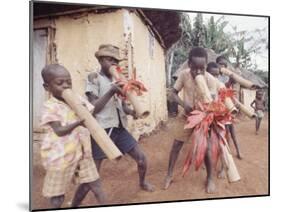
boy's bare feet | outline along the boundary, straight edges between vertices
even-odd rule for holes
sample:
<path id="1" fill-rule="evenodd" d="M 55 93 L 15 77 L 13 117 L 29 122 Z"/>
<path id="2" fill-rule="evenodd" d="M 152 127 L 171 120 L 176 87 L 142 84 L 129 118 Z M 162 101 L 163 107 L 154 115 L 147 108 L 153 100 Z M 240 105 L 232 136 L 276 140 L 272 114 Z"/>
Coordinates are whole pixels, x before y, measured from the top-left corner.
<path id="1" fill-rule="evenodd" d="M 207 180 L 206 185 L 206 193 L 209 193 L 210 194 L 215 192 L 215 185 L 213 181 L 211 180 Z"/>
<path id="2" fill-rule="evenodd" d="M 219 179 L 223 179 L 226 178 L 225 172 L 224 169 L 220 170 L 218 173 L 218 177 Z"/>
<path id="3" fill-rule="evenodd" d="M 154 187 L 149 183 L 148 182 L 144 182 L 144 183 L 140 185 L 141 189 L 142 189 L 149 192 L 153 192 L 154 191 Z"/>
<path id="4" fill-rule="evenodd" d="M 168 176 L 168 174 L 165 179 L 164 190 L 167 190 L 170 185 L 173 181 L 173 177 L 172 176 Z"/>
<path id="5" fill-rule="evenodd" d="M 239 154 L 238 152 L 237 157 L 238 159 L 242 160 L 243 158 L 243 157 L 240 152 Z"/>

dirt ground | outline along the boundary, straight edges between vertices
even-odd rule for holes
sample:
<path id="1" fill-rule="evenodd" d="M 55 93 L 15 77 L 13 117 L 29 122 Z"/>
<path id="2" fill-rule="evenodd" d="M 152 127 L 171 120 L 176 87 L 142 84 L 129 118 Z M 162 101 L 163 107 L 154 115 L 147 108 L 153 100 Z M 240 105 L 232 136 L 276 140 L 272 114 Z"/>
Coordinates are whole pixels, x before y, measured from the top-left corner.
<path id="1" fill-rule="evenodd" d="M 181 200 L 223 197 L 227 197 L 268 194 L 268 132 L 267 115 L 262 122 L 259 135 L 255 135 L 255 120 L 240 119 L 236 125 L 236 130 L 244 160 L 237 159 L 232 142 L 231 147 L 235 161 L 241 176 L 241 181 L 233 183 L 228 183 L 227 179 L 219 179 L 215 178 L 216 190 L 215 194 L 206 194 L 204 190 L 204 181 L 206 176 L 206 172 L 203 168 L 196 172 L 192 168 L 184 179 L 181 175 L 182 166 L 190 144 L 186 143 L 180 154 L 175 168 L 174 181 L 171 185 L 168 190 L 163 190 L 163 184 L 167 169 L 169 152 L 173 141 L 173 137 L 169 129 L 178 125 L 176 118 L 169 118 L 169 121 L 160 129 L 151 135 L 141 139 L 140 144 L 146 155 L 148 160 L 147 180 L 155 186 L 155 191 L 151 193 L 140 190 L 138 186 L 138 175 L 136 165 L 132 159 L 127 156 L 123 157 L 120 161 L 113 161 L 105 160 L 100 173 L 104 190 L 108 198 L 109 204 L 119 204 Z M 45 171 L 41 166 L 35 166 L 33 170 L 33 186 L 32 190 L 33 200 L 33 209 L 50 208 L 48 200 L 42 196 L 41 192 Z M 70 207 L 70 203 L 76 187 L 75 185 L 71 185 L 67 194 L 63 207 Z M 83 202 L 83 206 L 97 205 L 94 195 L 90 192 Z M 177 126 L 180 131 L 183 126 Z"/>

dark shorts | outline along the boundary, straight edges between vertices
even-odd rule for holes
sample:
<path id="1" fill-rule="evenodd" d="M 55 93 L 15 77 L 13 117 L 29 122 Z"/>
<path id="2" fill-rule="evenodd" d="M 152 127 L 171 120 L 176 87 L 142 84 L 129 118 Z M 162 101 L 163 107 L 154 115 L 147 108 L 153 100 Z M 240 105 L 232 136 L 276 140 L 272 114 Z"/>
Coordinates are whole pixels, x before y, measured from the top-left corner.
<path id="1" fill-rule="evenodd" d="M 120 151 L 124 154 L 128 153 L 131 150 L 137 145 L 137 141 L 134 138 L 126 129 L 121 127 L 122 128 L 114 128 L 112 129 L 110 137 Z M 92 151 L 93 157 L 96 160 L 104 159 L 107 158 L 107 157 L 102 150 L 91 136 Z M 107 133 L 108 134 L 110 130 L 110 127 L 109 129 L 105 129 L 105 130 Z"/>

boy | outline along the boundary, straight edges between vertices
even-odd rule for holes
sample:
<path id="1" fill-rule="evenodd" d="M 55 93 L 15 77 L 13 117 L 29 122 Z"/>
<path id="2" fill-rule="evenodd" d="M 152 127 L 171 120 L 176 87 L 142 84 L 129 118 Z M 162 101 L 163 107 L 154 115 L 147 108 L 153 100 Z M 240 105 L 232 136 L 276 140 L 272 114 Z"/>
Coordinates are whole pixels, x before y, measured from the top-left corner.
<path id="1" fill-rule="evenodd" d="M 264 95 L 262 90 L 257 90 L 256 92 L 256 96 L 255 100 L 251 103 L 251 106 L 255 111 L 257 115 L 256 118 L 256 135 L 258 135 L 258 133 L 260 126 L 262 118 L 263 118 L 266 105 L 265 101 L 263 97 Z"/>
<path id="2" fill-rule="evenodd" d="M 223 57 L 219 57 L 216 59 L 220 62 L 220 66 L 218 64 L 213 62 L 210 62 L 207 67 L 207 72 L 208 72 L 216 78 L 221 79 L 220 77 L 220 73 L 219 69 L 220 67 L 221 66 L 227 67 L 227 65 L 226 61 Z M 228 136 L 230 133 L 230 135 L 233 141 L 237 154 L 237 158 L 241 160 L 242 158 L 242 156 L 240 152 L 239 144 L 236 138 L 236 135 L 234 125 L 230 122 L 225 125 L 227 131 Z M 226 87 L 228 87 L 234 82 L 232 78 L 230 76 L 230 78 L 226 84 Z M 227 135 L 228 141 L 229 139 L 229 135 L 228 137 Z M 224 59 L 220 59 L 220 58 L 222 58 Z"/>
<path id="3" fill-rule="evenodd" d="M 50 202 L 54 208 L 60 208 L 63 203 L 66 190 L 74 175 L 80 183 L 72 202 L 72 207 L 76 207 L 79 206 L 83 199 L 81 195 L 85 189 L 91 190 L 95 195 L 100 204 L 105 204 L 105 196 L 101 188 L 101 184 L 95 164 L 91 156 L 90 135 L 88 130 L 83 127 L 83 120 L 79 120 L 75 113 L 71 109 L 64 101 L 61 95 L 64 89 L 72 89 L 72 84 L 71 77 L 68 71 L 62 66 L 58 64 L 54 64 L 48 65 L 42 70 L 42 77 L 44 82 L 43 87 L 52 95 L 44 104 L 41 121 L 41 124 L 47 131 L 42 143 L 41 150 L 42 162 L 47 171 L 44 181 L 43 190 L 43 196 L 50 198 Z M 85 102 L 86 106 L 91 110 L 93 108 L 90 103 Z"/>
<path id="4" fill-rule="evenodd" d="M 147 168 L 147 163 L 146 158 L 143 152 L 140 148 L 137 142 L 129 132 L 125 129 L 127 120 L 126 114 L 131 115 L 135 118 L 135 111 L 127 107 L 126 103 L 116 96 L 115 94 L 121 93 L 121 85 L 118 83 L 113 81 L 112 75 L 110 74 L 109 69 L 112 65 L 117 65 L 121 60 L 119 53 L 119 48 L 107 43 L 106 45 L 100 45 L 99 49 L 95 54 L 96 57 L 101 66 L 101 69 L 99 73 L 94 72 L 89 75 L 87 81 L 86 94 L 90 102 L 95 106 L 94 113 L 96 119 L 105 130 L 119 149 L 124 154 L 128 153 L 136 162 L 137 164 L 139 176 L 139 184 L 142 190 L 151 192 L 154 190 L 152 185 L 145 180 Z M 96 143 L 92 137 L 92 153 L 98 169 L 99 171 L 103 160 L 106 156 Z"/>
<path id="5" fill-rule="evenodd" d="M 183 107 L 185 111 L 185 115 L 188 115 L 191 111 L 197 107 L 197 104 L 200 100 L 202 103 L 202 94 L 198 90 L 194 79 L 198 74 L 202 74 L 205 78 L 210 91 L 212 91 L 215 89 L 211 86 L 217 83 L 217 80 L 205 71 L 207 62 L 207 53 L 204 48 L 196 47 L 190 51 L 188 61 L 188 68 L 182 70 L 180 73 L 172 91 L 172 97 L 179 105 Z M 184 141 L 189 140 L 192 132 L 192 130 L 182 130 L 182 134 L 179 134 L 177 129 L 177 135 L 175 135 L 175 139 L 170 152 L 168 170 L 165 181 L 164 189 L 167 189 L 173 181 L 173 170 L 180 151 L 184 143 Z M 206 184 L 205 188 L 207 193 L 213 193 L 215 190 L 215 185 L 213 181 L 213 168 L 211 158 L 211 145 L 209 141 L 204 161 L 206 166 L 207 175 Z M 184 88 L 184 102 L 179 98 L 178 93 Z M 179 120 L 182 124 L 183 127 L 186 119 L 182 114 L 179 118 Z"/>
<path id="6" fill-rule="evenodd" d="M 216 59 L 216 64 L 220 65 L 219 66 L 219 68 L 227 68 L 228 61 L 227 61 L 226 57 L 222 56 L 218 56 Z M 218 77 L 219 81 L 223 82 L 225 84 L 229 82 L 230 78 L 228 76 L 221 73 L 219 73 Z"/>

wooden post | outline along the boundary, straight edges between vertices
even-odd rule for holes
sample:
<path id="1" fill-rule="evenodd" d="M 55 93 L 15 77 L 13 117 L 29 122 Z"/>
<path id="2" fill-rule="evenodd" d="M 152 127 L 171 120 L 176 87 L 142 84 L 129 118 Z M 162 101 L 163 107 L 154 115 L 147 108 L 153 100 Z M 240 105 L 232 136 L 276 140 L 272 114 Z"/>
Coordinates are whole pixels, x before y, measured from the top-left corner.
<path id="1" fill-rule="evenodd" d="M 87 109 L 85 106 L 83 106 L 81 102 L 74 92 L 73 94 L 71 89 L 67 89 L 63 91 L 62 96 L 63 98 L 66 102 L 74 111 L 78 116 L 81 119 L 85 120 L 84 124 L 87 128 L 97 143 L 109 159 L 115 159 L 121 156 L 122 154 L 112 141 L 105 131 L 98 123 L 94 117 L 92 115 Z"/>
<path id="2" fill-rule="evenodd" d="M 150 114 L 149 110 L 147 110 L 143 104 L 142 105 L 138 99 L 138 96 L 135 95 L 134 91 L 128 91 L 127 93 L 127 97 L 129 101 L 130 101 L 133 106 L 135 111 L 138 118 L 145 118 Z M 118 73 L 116 69 L 116 66 L 111 66 L 109 70 L 114 79 L 117 80 L 121 79 L 122 80 L 127 81 L 126 77 L 121 73 Z"/>

